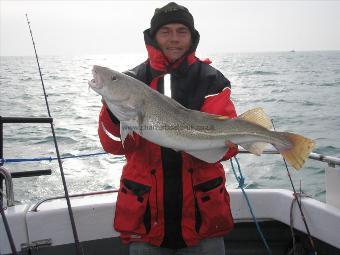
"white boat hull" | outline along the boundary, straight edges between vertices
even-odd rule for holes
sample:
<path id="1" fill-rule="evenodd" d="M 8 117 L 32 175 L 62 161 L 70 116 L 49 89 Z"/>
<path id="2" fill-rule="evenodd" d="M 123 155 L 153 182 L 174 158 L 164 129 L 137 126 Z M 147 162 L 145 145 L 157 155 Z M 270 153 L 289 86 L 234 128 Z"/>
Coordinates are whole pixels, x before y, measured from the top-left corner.
<path id="1" fill-rule="evenodd" d="M 34 245 L 38 246 L 40 254 L 51 254 L 52 250 L 62 247 L 72 247 L 74 242 L 69 216 L 65 199 L 58 199 L 45 202 L 38 206 L 37 211 L 32 211 L 33 206 L 21 205 L 10 207 L 5 211 L 17 250 L 24 254 L 29 248 L 33 249 Z M 112 227 L 112 218 L 114 214 L 117 193 L 96 195 L 72 198 L 71 201 L 78 234 L 80 242 L 85 243 L 100 242 L 100 240 L 115 240 L 111 251 L 107 251 L 107 254 L 127 254 L 127 248 L 119 244 L 118 238 L 119 234 Z M 302 205 L 308 226 L 313 237 L 327 244 L 336 251 L 340 251 L 340 239 L 338 235 L 340 228 L 340 210 L 332 206 L 310 198 L 302 198 Z M 246 191 L 252 204 L 253 210 L 259 222 L 278 222 L 290 226 L 290 208 L 294 197 L 291 191 L 279 189 L 250 189 Z M 237 224 L 252 222 L 252 218 L 247 203 L 240 189 L 235 190 L 229 190 L 233 217 Z M 11 254 L 11 250 L 2 221 L 0 219 L 0 254 Z M 297 205 L 295 205 L 292 212 L 294 228 L 302 232 L 306 232 Z M 44 249 L 53 249 L 47 253 L 40 253 Z"/>

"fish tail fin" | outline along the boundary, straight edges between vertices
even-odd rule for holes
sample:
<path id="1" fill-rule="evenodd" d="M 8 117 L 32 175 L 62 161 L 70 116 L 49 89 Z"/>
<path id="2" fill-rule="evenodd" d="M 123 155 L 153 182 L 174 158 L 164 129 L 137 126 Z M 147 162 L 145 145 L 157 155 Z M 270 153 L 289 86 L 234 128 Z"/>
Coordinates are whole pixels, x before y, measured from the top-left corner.
<path id="1" fill-rule="evenodd" d="M 296 170 L 299 170 L 302 166 L 314 147 L 315 143 L 314 141 L 303 136 L 291 133 L 285 132 L 280 132 L 280 135 L 281 134 L 287 138 L 292 144 L 289 149 L 285 148 L 279 148 L 279 147 L 274 145 L 274 146 L 280 153 L 289 164 L 293 166 Z"/>
<path id="2" fill-rule="evenodd" d="M 263 127 L 267 129 L 272 129 L 273 127 L 271 120 L 264 111 L 263 108 L 259 107 L 252 109 L 245 112 L 238 116 L 238 119 L 241 119 L 258 125 Z"/>

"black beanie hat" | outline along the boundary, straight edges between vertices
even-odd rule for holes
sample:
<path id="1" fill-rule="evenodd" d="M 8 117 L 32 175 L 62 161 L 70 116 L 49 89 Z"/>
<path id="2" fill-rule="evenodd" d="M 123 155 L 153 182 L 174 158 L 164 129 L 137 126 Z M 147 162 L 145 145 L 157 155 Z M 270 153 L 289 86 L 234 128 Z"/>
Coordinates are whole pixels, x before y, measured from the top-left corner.
<path id="1" fill-rule="evenodd" d="M 171 2 L 161 8 L 156 8 L 154 14 L 154 15 L 151 20 L 150 32 L 151 36 L 154 36 L 158 29 L 162 26 L 171 23 L 179 23 L 183 24 L 189 28 L 192 32 L 195 30 L 194 25 L 194 21 L 193 17 L 187 8 L 183 6 L 177 4 L 173 2 Z"/>

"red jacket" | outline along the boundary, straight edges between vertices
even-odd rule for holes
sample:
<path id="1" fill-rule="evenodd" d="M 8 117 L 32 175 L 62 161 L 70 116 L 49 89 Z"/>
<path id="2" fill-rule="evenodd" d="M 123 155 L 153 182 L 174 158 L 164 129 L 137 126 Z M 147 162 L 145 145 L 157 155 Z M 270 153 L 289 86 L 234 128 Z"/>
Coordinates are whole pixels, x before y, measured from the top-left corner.
<path id="1" fill-rule="evenodd" d="M 119 140 L 111 136 L 120 137 L 120 129 L 118 120 L 103 105 L 99 118 L 99 124 L 98 133 L 104 150 L 115 155 L 125 155 L 126 163 L 123 169 L 114 220 L 114 228 L 120 232 L 123 242 L 139 241 L 148 242 L 154 245 L 172 248 L 180 248 L 194 245 L 204 238 L 224 235 L 233 228 L 233 221 L 230 209 L 229 195 L 225 187 L 226 180 L 224 170 L 220 163 L 210 164 L 195 158 L 183 152 L 177 153 L 170 149 L 161 147 L 146 140 L 135 133 L 133 137 L 128 136 L 123 147 Z M 153 88 L 162 92 L 163 74 L 169 71 L 173 76 L 173 80 L 177 89 L 173 95 L 175 99 L 188 108 L 195 109 L 210 113 L 232 117 L 236 117 L 234 106 L 230 98 L 230 83 L 221 73 L 208 64 L 197 59 L 194 54 L 195 44 L 190 54 L 172 66 L 166 60 L 146 31 L 145 39 L 150 59 L 126 73 L 148 84 Z M 224 159 L 228 159 L 238 152 L 234 149 L 229 149 Z M 197 44 L 199 37 L 198 32 L 195 38 Z"/>

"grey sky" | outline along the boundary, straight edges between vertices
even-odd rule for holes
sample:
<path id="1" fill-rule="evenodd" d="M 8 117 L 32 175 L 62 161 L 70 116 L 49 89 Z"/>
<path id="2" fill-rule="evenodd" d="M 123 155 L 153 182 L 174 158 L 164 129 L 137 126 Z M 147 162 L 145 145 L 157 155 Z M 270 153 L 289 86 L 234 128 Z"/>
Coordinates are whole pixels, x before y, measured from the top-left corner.
<path id="1" fill-rule="evenodd" d="M 142 31 L 148 27 L 155 8 L 165 5 L 168 1 L 54 1 L 2 1 L 0 3 L 0 55 L 33 55 L 32 45 L 24 13 L 28 13 L 37 45 L 39 55 L 73 55 L 96 54 L 135 53 L 145 53 Z M 201 33 L 201 40 L 198 51 L 206 53 L 217 52 L 264 51 L 315 50 L 340 50 L 340 1 L 175 1 L 189 8 L 195 19 L 196 28 Z"/>

